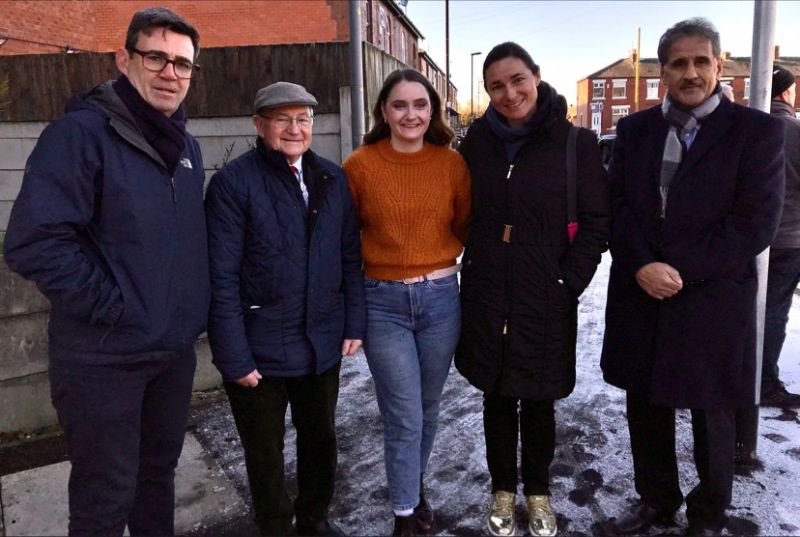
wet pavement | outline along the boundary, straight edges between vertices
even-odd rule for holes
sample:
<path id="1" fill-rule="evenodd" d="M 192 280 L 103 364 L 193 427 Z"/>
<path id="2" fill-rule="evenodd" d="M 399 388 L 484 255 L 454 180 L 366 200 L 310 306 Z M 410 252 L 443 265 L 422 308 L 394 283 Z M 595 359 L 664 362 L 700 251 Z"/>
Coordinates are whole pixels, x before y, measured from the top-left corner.
<path id="1" fill-rule="evenodd" d="M 599 366 L 608 259 L 581 300 L 578 357 L 578 383 L 574 394 L 557 404 L 557 452 L 551 471 L 553 505 L 556 510 L 560 535 L 604 535 L 603 521 L 619 513 L 635 501 L 623 392 L 603 383 Z M 363 355 L 344 360 L 337 417 L 339 456 L 336 490 L 330 515 L 349 535 L 391 535 L 393 521 L 383 468 L 381 425 L 372 380 Z M 438 435 L 425 480 L 429 499 L 436 510 L 439 535 L 484 535 L 484 518 L 490 489 L 483 442 L 481 393 L 468 385 L 453 368 L 445 388 Z M 795 410 L 760 409 L 758 448 L 759 466 L 736 478 L 728 533 L 738 535 L 800 535 L 800 495 L 795 491 L 800 475 L 800 420 Z M 196 518 L 180 532 L 197 537 L 257 535 L 252 519 L 242 450 L 224 393 L 219 389 L 195 395 L 188 433 L 195 438 L 208 465 L 184 477 L 191 486 L 208 479 L 208 473 L 218 475 L 241 502 L 226 512 L 220 502 L 214 507 L 194 511 Z M 800 391 L 800 304 L 795 304 L 786 348 L 795 350 L 781 358 L 782 376 L 791 390 Z M 691 456 L 691 427 L 688 412 L 678 411 L 677 438 L 682 489 L 686 492 L 697 482 Z M 22 447 L 44 442 L 43 458 L 48 464 L 63 455 L 63 441 L 54 436 L 18 442 L 16 456 L 36 450 Z M 287 415 L 286 471 L 291 488 L 295 486 L 294 433 Z M 687 524 L 682 510 L 671 527 L 652 528 L 649 535 L 682 534 Z M 14 468 L 15 457 L 8 446 L 0 446 L 0 476 Z M 527 517 L 521 502 L 518 506 L 519 535 L 526 534 Z M 51 482 L 50 487 L 65 503 L 67 494 Z M 209 510 L 220 517 L 206 520 Z"/>

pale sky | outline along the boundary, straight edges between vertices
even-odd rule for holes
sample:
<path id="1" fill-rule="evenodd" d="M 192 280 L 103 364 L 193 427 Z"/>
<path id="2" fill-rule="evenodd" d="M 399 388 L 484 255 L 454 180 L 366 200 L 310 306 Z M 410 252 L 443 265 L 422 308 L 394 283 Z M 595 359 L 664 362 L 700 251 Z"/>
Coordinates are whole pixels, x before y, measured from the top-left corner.
<path id="1" fill-rule="evenodd" d="M 722 51 L 730 51 L 732 56 L 751 56 L 754 4 L 749 0 L 721 1 L 591 1 L 585 0 L 561 1 L 515 0 L 509 1 L 449 0 L 451 79 L 458 89 L 460 102 L 469 104 L 470 84 L 470 52 L 482 52 L 474 60 L 474 81 L 476 112 L 482 87 L 482 71 L 483 59 L 493 46 L 507 40 L 515 41 L 526 49 L 541 69 L 542 77 L 566 97 L 570 104 L 575 104 L 577 81 L 628 55 L 635 46 L 637 26 L 641 29 L 641 52 L 643 58 L 656 57 L 658 39 L 667 28 L 678 21 L 695 16 L 705 17 L 715 25 L 721 36 Z M 420 44 L 444 72 L 445 68 L 445 5 L 443 0 L 409 0 L 405 13 L 425 37 Z M 800 56 L 800 0 L 778 0 L 774 43 L 779 45 L 781 56 Z"/>

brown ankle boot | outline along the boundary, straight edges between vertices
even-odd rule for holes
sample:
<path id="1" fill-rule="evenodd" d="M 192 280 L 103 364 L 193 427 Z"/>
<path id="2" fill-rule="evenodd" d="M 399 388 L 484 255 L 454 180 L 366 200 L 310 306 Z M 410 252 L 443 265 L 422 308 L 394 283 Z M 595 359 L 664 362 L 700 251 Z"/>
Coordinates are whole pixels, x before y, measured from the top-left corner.
<path id="1" fill-rule="evenodd" d="M 395 537 L 416 537 L 416 523 L 415 516 L 413 515 L 403 516 L 395 515 L 394 530 L 392 536 Z"/>
<path id="2" fill-rule="evenodd" d="M 416 532 L 420 535 L 428 535 L 433 534 L 435 530 L 434 525 L 435 520 L 434 511 L 430 504 L 425 497 L 423 482 L 421 476 L 420 481 L 420 496 L 418 505 L 414 509 L 413 515 L 416 521 Z"/>

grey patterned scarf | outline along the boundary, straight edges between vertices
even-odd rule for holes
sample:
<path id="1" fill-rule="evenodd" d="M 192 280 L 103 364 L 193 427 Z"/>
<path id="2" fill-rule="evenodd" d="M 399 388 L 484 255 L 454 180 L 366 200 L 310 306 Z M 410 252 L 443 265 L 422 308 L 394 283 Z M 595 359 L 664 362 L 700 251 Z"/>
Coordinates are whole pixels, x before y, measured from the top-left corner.
<path id="1" fill-rule="evenodd" d="M 662 105 L 662 111 L 663 115 L 670 125 L 666 138 L 663 154 L 660 176 L 660 191 L 662 204 L 661 216 L 664 217 L 670 183 L 674 177 L 683 157 L 683 148 L 682 141 L 686 134 L 697 128 L 699 122 L 713 112 L 720 103 L 721 95 L 721 88 L 719 82 L 711 96 L 698 106 L 687 112 L 675 106 L 669 94 L 667 92 Z"/>

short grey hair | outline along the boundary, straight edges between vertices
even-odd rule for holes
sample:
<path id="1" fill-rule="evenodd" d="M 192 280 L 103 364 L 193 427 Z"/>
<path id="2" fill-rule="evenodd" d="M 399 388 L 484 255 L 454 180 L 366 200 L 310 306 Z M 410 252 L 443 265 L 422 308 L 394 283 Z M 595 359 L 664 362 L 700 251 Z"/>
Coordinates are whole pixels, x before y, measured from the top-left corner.
<path id="1" fill-rule="evenodd" d="M 664 33 L 660 38 L 657 53 L 659 62 L 663 66 L 668 62 L 670 49 L 679 40 L 686 37 L 698 37 L 706 39 L 711 43 L 714 56 L 718 58 L 721 56 L 721 47 L 719 34 L 711 22 L 704 18 L 697 17 L 678 22 Z"/>

